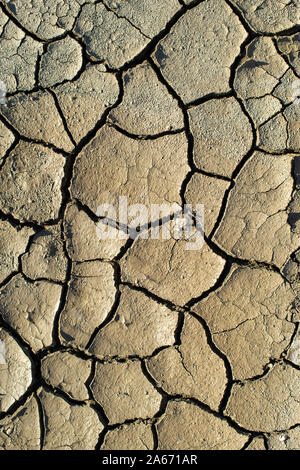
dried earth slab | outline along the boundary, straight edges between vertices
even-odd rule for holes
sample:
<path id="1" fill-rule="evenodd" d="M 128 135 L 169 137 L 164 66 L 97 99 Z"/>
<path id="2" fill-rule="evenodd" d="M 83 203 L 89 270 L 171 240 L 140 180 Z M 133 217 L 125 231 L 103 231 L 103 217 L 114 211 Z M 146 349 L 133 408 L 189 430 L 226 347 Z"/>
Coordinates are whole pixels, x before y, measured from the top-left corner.
<path id="1" fill-rule="evenodd" d="M 36 64 L 43 51 L 43 45 L 29 36 L 12 21 L 7 17 L 1 9 L 0 14 L 0 58 L 1 64 L 0 79 L 5 86 L 5 90 L 1 90 L 1 97 L 3 92 L 12 93 L 18 91 L 30 91 L 35 85 Z"/>
<path id="2" fill-rule="evenodd" d="M 3 318 L 11 327 L 15 329 L 27 344 L 29 344 L 33 351 L 36 352 L 52 344 L 53 324 L 56 313 L 59 307 L 62 287 L 57 284 L 44 281 L 29 282 L 23 278 L 21 274 L 17 274 L 1 291 L 0 302 L 0 312 Z"/>
<path id="3" fill-rule="evenodd" d="M 237 17 L 225 1 L 214 2 L 206 0 L 184 14 L 173 27 L 167 36 L 160 41 L 153 56 L 163 76 L 186 104 L 211 93 L 222 93 L 230 91 L 230 68 L 240 52 L 240 48 L 247 35 L 247 33 Z"/>
<path id="4" fill-rule="evenodd" d="M 239 258 L 259 261 L 273 264 L 281 268 L 286 262 L 292 253 L 299 245 L 299 238 L 291 229 L 288 219 L 287 208 L 292 196 L 294 181 L 292 174 L 293 155 L 271 155 L 256 151 L 243 167 L 237 177 L 235 185 L 229 195 L 225 212 L 220 224 L 214 236 L 214 240 L 222 249 Z"/>
<path id="5" fill-rule="evenodd" d="M 19 267 L 19 257 L 26 251 L 30 238 L 34 233 L 33 229 L 25 227 L 22 228 L 13 226 L 9 221 L 4 220 L 0 220 L 0 284 L 10 275 L 14 272 L 18 271 Z"/>
<path id="6" fill-rule="evenodd" d="M 61 340 L 66 344 L 72 345 L 80 349 L 85 348 L 95 330 L 106 318 L 114 304 L 116 292 L 113 267 L 108 263 L 97 261 L 75 264 L 74 263 L 64 308 L 60 316 L 59 328 Z"/>
<path id="7" fill-rule="evenodd" d="M 244 267 L 234 267 L 221 287 L 204 299 L 193 306 L 193 310 L 206 321 L 211 332 L 213 341 L 216 345 L 227 357 L 231 365 L 233 378 L 241 380 L 262 374 L 266 365 L 271 359 L 279 358 L 291 341 L 296 326 L 290 322 L 291 310 L 291 305 L 295 295 L 291 288 L 278 273 L 264 269 Z"/>
<path id="8" fill-rule="evenodd" d="M 89 400 L 89 394 L 86 385 L 85 385 L 91 373 L 92 364 L 91 360 L 85 360 L 74 355 L 66 351 L 56 352 L 44 357 L 41 362 L 41 372 L 43 379 L 55 389 L 59 389 L 66 393 L 72 399 L 80 401 Z"/>
<path id="9" fill-rule="evenodd" d="M 258 146 L 266 151 L 282 153 L 288 150 L 296 152 L 300 150 L 299 129 L 299 108 L 297 99 L 298 91 L 298 78 L 295 74 L 294 69 L 289 68 L 288 61 L 281 56 L 272 39 L 265 37 L 260 37 L 253 40 L 247 47 L 245 56 L 238 67 L 235 76 L 233 85 L 239 97 L 243 99 L 245 107 L 257 127 L 258 141 Z M 295 56 L 297 52 L 292 52 L 291 57 Z"/>
<path id="10" fill-rule="evenodd" d="M 58 111 L 53 97 L 49 91 L 38 91 L 28 95 L 20 94 L 9 98 L 6 104 L 1 106 L 1 113 L 18 132 L 23 136 L 29 139 L 50 144 L 58 148 L 68 152 L 72 151 L 74 146 L 65 129 L 63 121 Z"/>
<path id="11" fill-rule="evenodd" d="M 16 340 L 4 329 L 0 327 L 0 411 L 5 412 L 26 392 L 32 381 L 31 360 L 23 350 Z"/>
<path id="12" fill-rule="evenodd" d="M 107 259 L 111 260 L 117 256 L 122 248 L 126 243 L 128 239 L 128 235 L 121 231 L 110 227 L 110 232 L 113 238 L 101 239 L 101 233 L 105 228 L 105 224 L 100 220 L 96 223 L 87 215 L 85 211 L 81 209 L 74 203 L 70 203 L 67 207 L 65 212 L 64 221 L 65 237 L 68 254 L 73 261 L 84 261 L 100 259 Z"/>
<path id="13" fill-rule="evenodd" d="M 154 135 L 169 131 L 183 129 L 184 125 L 184 117 L 176 99 L 171 95 L 165 85 L 161 83 L 151 65 L 147 63 L 145 63 L 127 71 L 124 77 L 124 96 L 121 104 L 112 110 L 109 115 L 109 120 L 123 129 L 132 134 L 143 135 Z"/>
<path id="14" fill-rule="evenodd" d="M 276 0 L 267 0 L 263 1 L 259 0 L 234 0 L 231 2 L 237 6 L 250 26 L 255 32 L 262 33 L 278 33 L 293 28 L 299 24 L 300 18 L 299 6 L 297 1 L 283 0 L 278 1 Z"/>
<path id="15" fill-rule="evenodd" d="M 98 211 L 106 204 L 111 204 L 118 212 L 119 206 L 119 198 L 126 196 L 128 206 L 136 204 L 144 204 L 148 211 L 145 222 L 150 221 L 150 204 L 174 204 L 181 205 L 181 198 L 180 193 L 182 183 L 189 169 L 187 155 L 187 141 L 184 133 L 162 137 L 152 140 L 138 140 L 127 137 L 113 128 L 105 125 L 97 134 L 95 138 L 79 153 L 75 163 L 71 188 L 71 196 L 90 208 L 98 216 L 107 214 Z M 129 211 L 130 220 L 137 215 L 135 205 L 132 215 Z M 112 219 L 119 215 L 110 213 L 106 216 Z"/>
<path id="16" fill-rule="evenodd" d="M 252 128 L 249 120 L 242 109 L 240 103 L 233 97 L 221 99 L 213 99 L 189 110 L 190 126 L 194 139 L 194 160 L 197 167 L 202 170 L 230 178 L 236 167 L 251 149 L 253 138 Z"/>
<path id="17" fill-rule="evenodd" d="M 1 420 L 0 421 L 0 450 L 40 450 L 40 422 L 38 405 L 35 397 L 31 396 L 24 405 L 17 409 L 17 410 L 12 416 L 8 416 Z"/>
<path id="18" fill-rule="evenodd" d="M 100 421 L 96 411 L 87 405 L 77 405 L 71 404 L 62 398 L 46 391 L 41 388 L 38 393 L 42 408 L 45 430 L 43 450 L 94 450 L 99 439 L 99 435 L 104 426 Z"/>
<path id="19" fill-rule="evenodd" d="M 156 425 L 158 437 L 158 450 L 241 450 L 249 437 L 245 434 L 241 433 L 237 431 L 223 419 L 219 418 L 195 405 L 190 403 L 175 401 L 170 401 L 167 406 L 166 412 Z"/>
<path id="20" fill-rule="evenodd" d="M 42 223 L 56 219 L 59 215 L 60 207 L 62 200 L 61 187 L 64 174 L 65 158 L 52 150 L 39 144 L 25 142 L 21 140 L 7 158 L 1 170 L 0 179 L 1 194 L 0 195 L 0 207 L 3 212 L 10 214 L 17 219 L 23 221 Z"/>
<path id="21" fill-rule="evenodd" d="M 42 279 L 46 279 L 60 282 L 64 282 L 66 275 L 68 265 L 68 261 L 64 253 L 63 241 L 61 234 L 61 226 L 56 226 L 54 227 L 50 226 L 37 233 L 33 238 L 28 251 L 21 257 L 22 271 L 26 276 L 33 280 Z"/>
<path id="22" fill-rule="evenodd" d="M 116 13 L 110 10 L 103 3 L 98 3 L 94 5 L 90 4 L 84 5 L 75 24 L 74 33 L 84 41 L 88 55 L 93 59 L 105 61 L 109 68 L 118 69 L 138 55 L 147 45 L 151 40 L 146 36 L 137 28 L 123 17 L 118 17 Z"/>
<path id="23" fill-rule="evenodd" d="M 105 436 L 103 444 L 101 446 L 101 450 L 147 450 L 154 450 L 154 439 L 152 430 L 150 424 L 146 424 L 142 422 L 135 422 L 129 424 L 123 425 L 113 430 L 109 430 Z"/>
<path id="24" fill-rule="evenodd" d="M 270 432 L 284 430 L 288 429 L 299 422 L 300 406 L 300 371 L 286 364 L 276 364 L 266 375 L 254 381 L 250 381 L 243 384 L 234 384 L 232 390 L 225 412 L 229 416 L 237 423 L 246 429 L 253 431 Z"/>
<path id="25" fill-rule="evenodd" d="M 138 356 L 142 357 L 149 356 L 157 349 L 175 343 L 175 332 L 178 322 L 178 314 L 165 306 L 155 301 L 141 292 L 122 286 L 120 290 L 121 292 L 120 302 L 114 316 L 109 324 L 100 329 L 89 350 L 91 354 L 101 358 L 112 357 L 125 358 L 129 356 Z"/>
<path id="26" fill-rule="evenodd" d="M 68 36 L 60 40 L 49 44 L 46 51 L 41 58 L 39 70 L 39 83 L 44 88 L 49 87 L 67 80 L 72 80 L 80 70 L 83 62 L 81 45 L 71 37 Z"/>
<path id="27" fill-rule="evenodd" d="M 225 265 L 225 260 L 213 252 L 206 243 L 199 249 L 195 250 L 187 250 L 188 242 L 183 239 L 177 240 L 171 238 L 167 240 L 145 239 L 137 239 L 120 261 L 122 280 L 147 289 L 152 293 L 177 305 L 183 305 L 193 298 L 198 297 L 214 285 L 221 274 Z"/>
<path id="28" fill-rule="evenodd" d="M 224 394 L 227 382 L 226 374 L 226 370 L 223 359 L 210 347 L 206 333 L 200 322 L 190 315 L 185 315 L 183 327 L 181 335 L 181 342 L 179 348 L 168 348 L 163 350 L 151 358 L 147 360 L 146 365 L 149 372 L 159 387 L 170 395 L 179 395 L 189 398 L 195 398 L 209 406 L 217 411 Z"/>
<path id="29" fill-rule="evenodd" d="M 103 64 L 95 65 L 88 65 L 77 80 L 59 85 L 53 90 L 57 98 L 60 107 L 66 120 L 69 130 L 74 140 L 77 144 L 92 130 L 100 120 L 106 110 L 115 104 L 119 96 L 119 87 L 117 79 L 113 74 L 107 72 Z"/>
<path id="30" fill-rule="evenodd" d="M 33 2 L 30 0 L 2 0 L 1 2 L 6 6 L 8 10 L 20 23 L 23 27 L 41 39 L 48 40 L 62 36 L 65 32 L 71 30 L 78 15 L 80 10 L 80 7 L 86 0 L 48 0 L 40 2 Z M 94 1 L 96 0 L 90 0 L 90 3 Z"/>
<path id="31" fill-rule="evenodd" d="M 96 365 L 95 375 L 90 387 L 95 399 L 103 409 L 105 414 L 109 420 L 109 424 L 123 423 L 127 420 L 138 418 L 151 418 L 159 411 L 162 397 L 147 379 L 143 372 L 139 361 L 133 362 L 115 362 L 102 364 L 98 363 Z"/>

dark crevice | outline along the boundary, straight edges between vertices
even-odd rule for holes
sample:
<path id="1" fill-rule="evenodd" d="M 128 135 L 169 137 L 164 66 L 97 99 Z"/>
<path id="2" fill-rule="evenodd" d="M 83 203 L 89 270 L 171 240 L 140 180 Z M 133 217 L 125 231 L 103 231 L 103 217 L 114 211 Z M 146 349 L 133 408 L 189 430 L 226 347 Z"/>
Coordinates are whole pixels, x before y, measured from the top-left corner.
<path id="1" fill-rule="evenodd" d="M 209 239 L 205 236 L 205 240 L 208 245 L 214 252 L 216 254 L 226 260 L 225 266 L 221 274 L 214 285 L 209 289 L 201 294 L 201 296 L 191 299 L 185 304 L 184 308 L 191 308 L 197 303 L 208 297 L 211 293 L 216 291 L 220 287 L 222 286 L 229 273 L 232 266 L 233 265 L 249 267 L 253 269 L 257 268 L 261 268 L 273 271 L 279 274 L 284 279 L 280 270 L 278 267 L 272 264 L 264 262 L 260 262 L 253 260 L 246 260 L 234 257 L 230 255 L 225 252 L 217 245 L 213 241 Z"/>
<path id="2" fill-rule="evenodd" d="M 62 389 L 54 387 L 43 379 L 42 377 L 41 379 L 41 386 L 46 392 L 50 393 L 55 396 L 64 400 L 71 406 L 87 406 L 87 405 L 86 401 L 77 400 L 73 398 L 67 393 L 62 390 Z"/>
<path id="3" fill-rule="evenodd" d="M 238 175 L 245 164 L 251 157 L 252 156 L 257 145 L 258 138 L 255 126 L 250 116 L 245 107 L 244 103 L 236 96 L 235 96 L 241 107 L 250 124 L 251 125 L 253 138 L 251 148 L 241 160 L 236 167 L 232 174 L 232 179 L 235 179 Z"/>
<path id="4" fill-rule="evenodd" d="M 267 450 L 269 450 L 269 446 L 267 437 L 265 435 L 261 436 L 263 437 L 265 448 Z"/>
<path id="5" fill-rule="evenodd" d="M 42 386 L 45 391 L 54 395 L 59 398 L 64 400 L 70 406 L 90 407 L 97 415 L 101 424 L 106 427 L 108 421 L 100 405 L 96 402 L 87 404 L 85 401 L 79 401 L 72 398 L 66 393 L 60 389 L 54 388 L 43 380 L 42 381 Z M 100 439 L 101 432 L 98 438 Z M 43 406 L 42 409 L 43 412 Z"/>
<path id="6" fill-rule="evenodd" d="M 246 378 L 240 379 L 235 379 L 233 380 L 233 384 L 241 385 L 242 386 L 247 383 L 250 382 L 255 382 L 267 376 L 272 369 L 272 367 L 276 364 L 281 364 L 283 360 L 279 359 L 270 358 L 268 363 L 263 366 L 263 372 L 254 376 Z"/>
<path id="7" fill-rule="evenodd" d="M 19 142 L 19 138 L 15 138 L 14 141 L 4 154 L 3 154 L 1 159 L 0 162 L 0 172 L 1 170 L 5 164 L 6 161 L 10 154 L 15 148 L 18 144 Z"/>
<path id="8" fill-rule="evenodd" d="M 110 264 L 114 267 L 114 279 L 116 292 L 115 297 L 114 303 L 111 309 L 106 318 L 95 330 L 91 336 L 85 348 L 85 349 L 89 350 L 93 342 L 99 331 L 109 323 L 110 323 L 114 316 L 119 306 L 120 302 L 121 295 L 120 288 L 120 269 L 119 264 L 115 262 Z"/>
<path id="9" fill-rule="evenodd" d="M 213 92 L 203 96 L 191 102 L 185 104 L 186 108 L 189 109 L 199 106 L 209 101 L 214 100 L 221 100 L 225 98 L 228 98 L 233 96 L 233 94 L 232 90 L 229 91 L 221 93 L 217 93 Z"/>
<path id="10" fill-rule="evenodd" d="M 53 144 L 42 140 L 37 139 L 29 138 L 23 135 L 19 134 L 21 139 L 22 140 L 28 143 L 38 144 L 50 149 L 56 153 L 66 158 L 70 157 L 70 156 L 72 152 L 69 152 L 65 150 L 62 148 L 57 147 Z"/>
<path id="11" fill-rule="evenodd" d="M 147 39 L 151 40 L 151 37 L 147 36 L 143 31 L 130 20 L 125 16 L 120 16 L 116 11 L 111 8 L 106 4 L 105 0 L 101 0 L 101 4 L 105 7 L 107 11 L 112 13 L 119 19 L 123 19 L 126 21 L 135 29 L 144 37 Z"/>
<path id="12" fill-rule="evenodd" d="M 64 129 L 75 149 L 76 146 L 76 143 L 70 131 L 68 126 L 67 121 L 64 115 L 60 105 L 58 99 L 56 95 L 53 91 L 49 89 L 49 91 L 53 98 L 55 102 L 56 108 L 61 119 L 64 127 Z"/>
<path id="13" fill-rule="evenodd" d="M 44 226 L 33 222 L 25 221 L 27 222 L 22 222 L 17 219 L 11 214 L 5 214 L 0 208 L 0 220 L 4 221 L 8 221 L 13 227 L 18 229 L 21 228 L 25 227 L 34 229 L 37 232 L 44 229 Z"/>
<path id="14" fill-rule="evenodd" d="M 98 442 L 95 448 L 96 452 L 97 451 L 101 450 L 101 448 L 104 442 L 106 434 L 107 434 L 109 430 L 106 426 L 101 433 L 100 433 Z"/>
<path id="15" fill-rule="evenodd" d="M 182 183 L 180 193 L 182 204 L 183 207 L 185 203 L 185 192 L 188 184 L 191 178 L 193 172 L 197 171 L 197 169 L 194 162 L 193 155 L 194 140 L 191 132 L 190 127 L 188 112 L 185 105 L 180 97 L 170 85 L 167 81 L 162 74 L 160 69 L 155 63 L 152 58 L 149 58 L 148 61 L 157 75 L 158 79 L 167 89 L 170 95 L 177 101 L 178 105 L 181 110 L 183 114 L 184 120 L 185 132 L 188 145 L 187 156 L 187 160 L 189 165 L 191 169 L 191 172 L 188 172 Z"/>
<path id="16" fill-rule="evenodd" d="M 5 288 L 14 277 L 20 273 L 19 271 L 14 271 L 10 273 L 0 284 L 0 289 L 1 289 Z"/>
<path id="17" fill-rule="evenodd" d="M 57 147 L 53 144 L 39 139 L 30 138 L 23 135 L 16 129 L 4 115 L 0 113 L 0 121 L 2 121 L 5 126 L 14 134 L 16 141 L 15 146 L 22 140 L 25 142 L 41 145 L 54 151 L 54 152 L 67 158 L 68 157 L 73 153 L 69 152 L 61 148 Z M 2 167 L 4 165 L 1 165 L 1 169 Z"/>
<path id="18" fill-rule="evenodd" d="M 64 235 L 64 227 L 62 222 L 61 227 L 61 237 L 63 244 L 63 248 L 65 256 L 67 259 L 67 269 L 65 281 L 62 287 L 60 300 L 58 309 L 57 310 L 53 321 L 52 338 L 54 347 L 58 347 L 61 346 L 60 335 L 59 333 L 60 329 L 60 318 L 65 306 L 67 298 L 72 269 L 72 262 L 70 258 L 66 247 L 66 243 Z"/>
<path id="19" fill-rule="evenodd" d="M 43 45 L 43 52 L 40 54 L 38 54 L 35 70 L 35 84 L 33 88 L 35 90 L 37 90 L 41 88 L 39 82 L 39 80 L 40 68 L 43 55 L 47 52 L 48 45 L 46 43 L 44 44 Z M 17 95 L 15 94 L 19 93 L 19 90 L 18 90 L 14 93 L 10 94 L 10 96 Z M 21 89 L 20 92 L 21 93 L 22 93 Z M 32 90 L 28 91 L 31 92 L 31 91 Z"/>
<path id="20" fill-rule="evenodd" d="M 91 371 L 89 376 L 85 383 L 85 385 L 87 389 L 89 395 L 89 399 L 93 401 L 94 401 L 94 398 L 90 387 L 93 380 L 95 376 L 96 361 L 93 359 L 89 359 L 91 362 Z M 87 360 L 86 358 L 85 360 Z"/>
<path id="21" fill-rule="evenodd" d="M 182 203 L 182 207 L 184 207 L 187 203 L 185 195 L 187 190 L 187 188 L 192 179 L 192 178 L 195 173 L 195 171 L 190 170 L 186 175 L 182 183 L 180 191 L 180 195 Z"/>
<path id="22" fill-rule="evenodd" d="M 162 351 L 166 349 L 168 349 L 172 347 L 172 345 L 165 345 L 157 348 L 153 351 L 152 351 L 151 355 L 130 355 L 126 356 L 116 355 L 114 356 L 110 355 L 106 356 L 102 356 L 102 357 L 91 354 L 91 358 L 92 358 L 97 362 L 95 363 L 103 364 L 107 364 L 114 363 L 112 362 L 123 364 L 121 363 L 141 362 L 142 360 L 146 360 L 154 358 L 157 355 Z"/>
<path id="23" fill-rule="evenodd" d="M 194 317 L 202 326 L 205 332 L 206 336 L 207 343 L 212 351 L 219 357 L 223 360 L 226 372 L 227 382 L 225 389 L 224 394 L 219 406 L 219 412 L 222 416 L 224 413 L 224 411 L 227 405 L 228 400 L 230 396 L 233 383 L 233 378 L 231 366 L 229 361 L 227 357 L 215 344 L 213 340 L 212 334 L 205 320 L 198 314 L 190 310 L 190 315 Z"/>
<path id="24" fill-rule="evenodd" d="M 212 409 L 209 406 L 195 398 L 188 398 L 184 397 L 177 395 L 179 396 L 169 396 L 169 401 L 180 401 L 185 403 L 194 405 L 211 415 L 215 416 L 214 417 L 226 422 L 239 433 L 248 436 L 252 433 L 255 437 L 257 435 L 261 435 L 261 432 L 255 433 L 243 427 L 237 423 L 229 416 L 225 416 L 219 412 Z"/>
<path id="25" fill-rule="evenodd" d="M 198 174 L 219 180 L 225 181 L 231 183 L 230 188 L 227 189 L 224 198 L 226 195 L 234 185 L 235 183 L 229 178 L 219 175 L 212 173 L 196 168 L 195 169 L 188 172 L 182 184 L 180 192 L 183 207 L 188 202 L 186 199 L 186 193 L 188 186 L 192 179 L 194 175 Z M 215 222 L 215 226 L 216 228 L 218 224 L 222 218 L 224 214 L 224 212 L 221 207 L 220 211 L 219 216 L 216 223 Z M 223 201 L 222 208 L 224 204 L 224 202 Z M 212 234 L 210 234 L 211 238 Z"/>
<path id="26" fill-rule="evenodd" d="M 4 412 L 0 412 L 0 420 L 6 417 L 11 416 L 22 406 L 24 405 L 27 400 L 39 387 L 41 382 L 40 373 L 40 364 L 28 343 L 23 339 L 15 329 L 11 327 L 9 323 L 4 320 L 0 313 L 0 327 L 4 330 L 13 338 L 30 361 L 31 365 L 32 380 L 29 386 L 22 396 L 18 399 L 10 406 L 8 410 Z"/>
<path id="27" fill-rule="evenodd" d="M 300 366 L 298 365 L 297 365 L 286 358 L 284 358 L 283 361 L 285 363 L 291 367 L 298 371 L 300 371 Z"/>
<path id="28" fill-rule="evenodd" d="M 60 286 L 64 286 L 64 282 L 63 281 L 53 280 L 49 278 L 45 278 L 41 277 L 42 278 L 37 278 L 33 279 L 29 277 L 23 272 L 21 267 L 20 266 L 18 273 L 22 274 L 22 276 L 26 281 L 32 285 L 34 285 L 39 282 L 47 282 L 47 283 L 56 285 Z"/>
<path id="29" fill-rule="evenodd" d="M 135 290 L 144 293 L 147 297 L 151 298 L 156 301 L 156 302 L 166 306 L 167 307 L 172 311 L 181 312 L 185 311 L 184 307 L 180 306 L 177 305 L 166 299 L 164 299 L 149 291 L 145 288 L 141 286 L 137 286 L 131 283 L 126 281 L 123 281 L 119 284 L 122 285 L 127 286 L 133 290 Z"/>
<path id="30" fill-rule="evenodd" d="M 292 63 L 290 63 L 286 55 L 280 51 L 276 38 L 275 36 L 272 41 L 277 52 L 280 57 L 284 60 L 287 65 L 292 71 L 296 77 L 300 78 L 300 77 Z M 298 31 L 295 32 L 299 32 L 300 30 L 300 26 L 298 30 Z"/>
<path id="31" fill-rule="evenodd" d="M 165 131 L 158 134 L 150 135 L 139 135 L 133 134 L 113 123 L 109 121 L 108 124 L 109 126 L 114 128 L 117 131 L 129 138 L 137 140 L 155 140 L 162 137 L 166 136 L 177 135 L 175 134 L 183 133 L 185 129 L 181 128 L 176 130 Z"/>
<path id="32" fill-rule="evenodd" d="M 0 108 L 0 120 L 13 134 L 17 143 L 19 142 L 20 138 L 20 134 L 12 125 L 7 118 L 3 115 L 1 111 L 1 106 Z"/>
<path id="33" fill-rule="evenodd" d="M 241 450 L 247 450 L 247 449 L 251 444 L 255 437 L 252 434 L 249 438 L 249 439 L 244 445 Z"/>
<path id="34" fill-rule="evenodd" d="M 239 20 L 245 29 L 248 33 L 249 36 L 254 37 L 261 35 L 261 34 L 257 32 L 253 29 L 252 28 L 245 18 L 240 9 L 234 4 L 233 4 L 231 0 L 225 0 L 225 1 L 227 4 L 239 19 Z"/>
<path id="35" fill-rule="evenodd" d="M 75 202 L 75 203 L 80 211 L 83 211 L 96 225 L 101 219 L 101 218 L 96 216 L 94 212 L 86 205 L 82 203 L 79 199 L 74 198 L 69 200 L 71 201 L 69 202 Z"/>
<path id="36" fill-rule="evenodd" d="M 269 155 L 274 156 L 272 155 L 281 156 L 290 155 L 292 156 L 299 157 L 299 152 L 297 153 L 296 151 L 290 150 L 285 150 L 277 151 L 272 150 L 272 151 L 258 147 L 257 145 L 255 148 L 254 146 L 254 151 L 257 151 Z"/>
<path id="37" fill-rule="evenodd" d="M 115 257 L 113 261 L 120 261 L 126 254 L 133 244 L 135 239 L 129 238 L 121 249 L 117 256 Z"/>
<path id="38" fill-rule="evenodd" d="M 160 394 L 162 399 L 161 398 L 160 408 L 158 412 L 154 415 L 154 418 L 158 418 L 163 415 L 166 409 L 167 403 L 170 396 L 160 387 L 158 386 L 156 382 L 148 371 L 147 367 L 146 366 L 145 361 L 141 361 L 141 368 L 144 375 L 147 379 L 152 385 L 156 391 Z"/>
<path id="39" fill-rule="evenodd" d="M 262 438 L 264 442 L 265 450 L 267 450 L 266 443 L 266 437 L 262 434 L 258 434 L 254 435 L 252 434 L 248 441 L 245 444 L 241 450 L 248 450 L 248 448 L 256 438 Z"/>
<path id="40" fill-rule="evenodd" d="M 215 292 L 218 288 L 222 286 L 230 271 L 232 265 L 232 261 L 226 260 L 225 265 L 221 274 L 218 278 L 216 282 L 211 288 L 204 292 L 199 296 L 195 298 L 191 299 L 185 304 L 185 308 L 188 309 L 192 308 L 193 306 L 209 296 L 212 292 Z"/>
<path id="41" fill-rule="evenodd" d="M 179 4 L 180 3 L 188 10 L 193 8 L 199 5 L 199 4 L 204 2 L 206 0 L 195 0 L 189 3 L 190 4 L 185 4 L 184 0 L 179 0 Z"/>
<path id="42" fill-rule="evenodd" d="M 9 408 L 6 412 L 0 412 L 0 421 L 5 418 L 9 418 L 14 416 L 13 415 L 17 412 L 19 408 L 23 407 L 28 399 L 36 392 L 40 385 L 40 384 L 34 381 L 31 384 L 20 398 L 15 401 Z"/>
<path id="43" fill-rule="evenodd" d="M 212 230 L 210 233 L 209 237 L 211 240 L 214 236 L 216 232 L 216 231 L 220 225 L 223 218 L 225 214 L 226 209 L 229 197 L 230 197 L 231 192 L 235 185 L 235 182 L 232 182 L 225 192 L 224 195 L 220 210 L 216 221 Z"/>
<path id="44" fill-rule="evenodd" d="M 103 114 L 94 127 L 94 128 L 89 131 L 80 141 L 75 148 L 73 153 L 73 157 L 76 157 L 90 142 L 96 135 L 99 130 L 103 127 L 106 122 L 108 116 L 112 109 L 116 108 L 122 101 L 124 93 L 122 77 L 122 73 L 117 73 L 116 76 L 119 86 L 119 95 L 115 103 L 111 106 L 107 107 Z"/>
<path id="45" fill-rule="evenodd" d="M 183 328 L 184 324 L 184 320 L 185 316 L 183 312 L 178 312 L 178 322 L 174 335 L 175 341 L 174 345 L 180 346 L 181 344 L 181 335 Z"/>
<path id="46" fill-rule="evenodd" d="M 299 322 L 291 322 L 294 326 L 294 331 L 289 342 L 289 343 L 281 354 L 280 358 L 285 359 L 288 361 L 286 362 L 290 362 L 287 357 L 286 357 L 293 342 L 297 335 L 299 326 Z"/>
<path id="47" fill-rule="evenodd" d="M 270 270 L 275 272 L 279 274 L 283 277 L 281 272 L 279 268 L 274 264 L 253 259 L 244 259 L 235 257 L 227 253 L 213 241 L 208 239 L 205 236 L 205 240 L 212 250 L 221 257 L 223 257 L 226 261 L 230 261 L 231 263 L 243 266 L 247 266 L 253 268 L 262 268 Z"/>
<path id="48" fill-rule="evenodd" d="M 152 423 L 151 426 L 151 428 L 153 436 L 153 450 L 157 450 L 158 448 L 159 443 L 158 439 L 158 435 L 155 423 Z"/>
<path id="49" fill-rule="evenodd" d="M 36 392 L 35 391 L 34 395 L 37 403 L 39 416 L 40 430 L 40 450 L 44 450 L 43 449 L 45 438 L 45 429 L 44 414 L 42 405 L 40 400 Z"/>
<path id="50" fill-rule="evenodd" d="M 93 359 L 93 357 L 85 352 L 81 350 L 77 349 L 75 349 L 73 345 L 69 346 L 65 345 L 55 345 L 55 347 L 52 343 L 52 345 L 42 349 L 35 354 L 36 358 L 40 361 L 46 357 L 55 353 L 62 353 L 66 352 L 78 358 L 82 359 L 86 361 Z"/>

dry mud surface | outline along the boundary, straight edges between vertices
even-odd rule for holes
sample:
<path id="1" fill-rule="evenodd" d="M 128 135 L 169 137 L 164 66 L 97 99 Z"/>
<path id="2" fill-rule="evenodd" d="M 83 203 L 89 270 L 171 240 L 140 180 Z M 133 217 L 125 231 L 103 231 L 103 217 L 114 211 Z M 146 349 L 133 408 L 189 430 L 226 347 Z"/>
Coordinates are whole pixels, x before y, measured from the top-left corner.
<path id="1" fill-rule="evenodd" d="M 43 449 L 138 449 L 273 450 L 300 449 L 300 283 L 299 279 L 300 191 L 300 0 L 0 0 L 0 75 L 2 95 L 0 109 L 0 448 L 24 450 Z M 99 239 L 99 204 L 113 204 L 126 195 L 129 204 L 142 204 L 149 210 L 152 204 L 204 204 L 205 216 L 204 242 L 200 250 L 186 250 L 186 240 L 172 238 L 128 237 L 120 221 L 114 229 L 117 239 Z"/>

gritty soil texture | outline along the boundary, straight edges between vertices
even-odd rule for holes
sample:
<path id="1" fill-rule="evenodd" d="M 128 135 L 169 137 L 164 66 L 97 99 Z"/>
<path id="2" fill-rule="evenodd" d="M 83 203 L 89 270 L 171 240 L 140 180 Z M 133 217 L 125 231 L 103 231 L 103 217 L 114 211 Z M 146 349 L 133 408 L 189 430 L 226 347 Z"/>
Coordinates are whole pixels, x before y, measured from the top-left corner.
<path id="1" fill-rule="evenodd" d="M 300 2 L 296 0 L 0 0 L 0 69 L 1 91 L 0 118 L 0 450 L 300 450 Z M 200 250 L 186 250 L 188 239 L 172 237 L 151 238 L 150 218 L 138 236 L 130 238 L 120 217 L 112 231 L 115 238 L 100 238 L 104 223 L 99 207 L 103 203 L 114 205 L 125 195 L 129 205 L 142 203 L 150 215 L 151 205 L 169 205 L 180 210 L 187 204 L 204 204 L 204 240 Z M 158 213 L 156 223 L 167 223 Z"/>

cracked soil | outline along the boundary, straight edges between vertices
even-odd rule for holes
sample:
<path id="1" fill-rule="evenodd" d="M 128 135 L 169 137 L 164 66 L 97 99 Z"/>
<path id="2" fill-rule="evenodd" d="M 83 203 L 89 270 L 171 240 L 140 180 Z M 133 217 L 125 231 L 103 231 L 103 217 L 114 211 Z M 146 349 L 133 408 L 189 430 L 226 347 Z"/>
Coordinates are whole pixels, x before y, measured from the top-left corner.
<path id="1" fill-rule="evenodd" d="M 300 450 L 300 0 L 0 0 L 0 77 L 3 94 L 0 106 L 0 449 L 5 450 L 180 450 Z M 126 195 L 129 204 L 143 204 L 149 211 L 153 204 L 204 205 L 205 220 L 203 245 L 200 250 L 187 251 L 185 240 L 127 236 L 120 219 L 114 229 L 115 239 L 99 239 L 99 204 L 113 204 Z"/>

